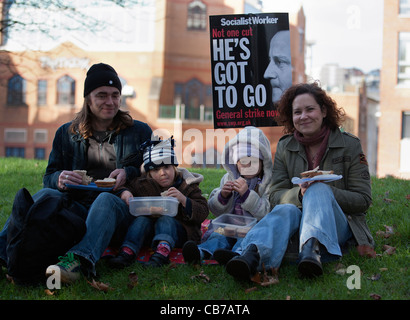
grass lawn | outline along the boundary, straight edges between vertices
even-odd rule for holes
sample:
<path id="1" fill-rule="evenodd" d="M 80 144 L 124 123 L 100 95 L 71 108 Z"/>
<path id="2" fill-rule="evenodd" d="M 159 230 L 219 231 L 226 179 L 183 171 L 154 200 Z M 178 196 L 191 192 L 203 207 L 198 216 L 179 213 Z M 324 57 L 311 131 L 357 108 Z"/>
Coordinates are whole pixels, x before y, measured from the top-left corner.
<path id="1" fill-rule="evenodd" d="M 37 287 L 21 287 L 10 283 L 6 278 L 7 269 L 0 270 L 0 300 L 18 299 L 23 300 L 97 300 L 138 299 L 212 300 L 275 299 L 279 300 L 326 299 L 338 300 L 343 299 L 368 300 L 376 299 L 389 300 L 410 300 L 409 253 L 410 223 L 409 224 L 410 181 L 391 178 L 380 179 L 372 178 L 373 204 L 368 213 L 368 223 L 376 242 L 377 258 L 362 258 L 354 249 L 339 261 L 324 264 L 324 275 L 316 280 L 299 279 L 296 265 L 284 262 L 279 271 L 279 283 L 264 287 L 252 282 L 238 282 L 228 275 L 223 267 L 216 265 L 201 266 L 179 265 L 171 265 L 158 269 L 144 269 L 137 264 L 120 271 L 109 269 L 102 260 L 97 264 L 98 280 L 111 288 L 106 292 L 98 290 L 92 286 L 84 279 L 73 285 L 64 285 L 52 295 L 45 293 L 46 285 Z M 43 161 L 5 158 L 0 158 L 0 227 L 2 227 L 10 213 L 15 194 L 20 188 L 25 187 L 33 194 L 42 187 L 42 177 L 47 163 Z M 205 176 L 201 187 L 203 194 L 208 195 L 219 183 L 224 170 L 202 169 L 194 169 Z M 360 285 L 360 289 L 349 289 L 347 285 L 350 276 L 359 274 L 345 272 L 351 264 L 360 267 L 360 279 L 353 284 Z M 129 274 L 134 271 L 139 280 L 131 286 Z M 386 252 L 387 245 L 395 248 Z"/>

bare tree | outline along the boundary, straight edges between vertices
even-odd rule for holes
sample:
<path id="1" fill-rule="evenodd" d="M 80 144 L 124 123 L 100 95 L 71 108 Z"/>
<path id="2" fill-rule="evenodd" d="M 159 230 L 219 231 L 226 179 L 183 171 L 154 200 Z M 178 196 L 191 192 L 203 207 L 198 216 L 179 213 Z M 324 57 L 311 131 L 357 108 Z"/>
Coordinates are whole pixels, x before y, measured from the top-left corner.
<path id="1" fill-rule="evenodd" d="M 143 6 L 152 1 L 148 0 L 85 0 L 81 1 L 63 0 L 0 0 L 0 44 L 5 44 L 10 31 L 20 31 L 37 33 L 41 33 L 54 40 L 56 36 L 55 30 L 64 31 L 77 31 L 86 30 L 94 32 L 102 31 L 106 26 L 106 22 L 101 20 L 94 15 L 93 8 L 100 8 L 106 6 L 115 6 L 125 8 L 130 8 L 137 5 Z"/>
<path id="2" fill-rule="evenodd" d="M 97 38 L 103 35 L 105 40 L 112 40 L 116 35 L 113 29 L 118 29 L 117 25 L 110 25 L 110 21 L 101 17 L 98 13 L 101 9 L 121 11 L 133 16 L 133 9 L 137 7 L 144 7 L 155 4 L 155 0 L 0 0 L 0 66 L 4 66 L 0 72 L 14 73 L 15 67 L 27 68 L 23 65 L 19 65 L 18 61 L 30 59 L 30 55 L 26 55 L 26 50 L 34 50 L 26 40 L 34 41 L 39 38 L 38 44 L 44 41 L 58 43 L 62 36 L 69 34 L 82 41 L 93 34 Z M 12 42 L 20 47 L 19 51 L 10 49 L 7 42 Z M 121 17 L 113 17 L 112 21 L 121 20 Z M 102 33 L 105 29 L 109 29 L 112 31 Z M 32 69 L 27 69 L 26 72 L 33 73 Z"/>

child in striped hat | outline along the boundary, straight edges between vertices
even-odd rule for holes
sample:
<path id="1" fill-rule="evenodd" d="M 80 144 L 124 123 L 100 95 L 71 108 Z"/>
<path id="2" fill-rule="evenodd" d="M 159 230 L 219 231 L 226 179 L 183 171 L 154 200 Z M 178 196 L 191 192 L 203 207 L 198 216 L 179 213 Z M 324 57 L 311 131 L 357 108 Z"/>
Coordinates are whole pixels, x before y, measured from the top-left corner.
<path id="1" fill-rule="evenodd" d="M 134 196 L 138 197 L 159 196 L 164 195 L 176 198 L 179 202 L 177 216 L 171 217 L 166 215 L 156 216 L 139 216 L 135 218 L 129 227 L 118 256 L 109 260 L 111 267 L 122 268 L 131 265 L 143 245 L 150 245 L 155 251 L 146 265 L 156 267 L 169 263 L 169 254 L 174 247 L 181 247 L 188 239 L 199 243 L 201 238 L 201 224 L 207 217 L 209 213 L 207 201 L 202 195 L 198 184 L 203 180 L 203 176 L 197 173 L 192 173 L 184 168 L 178 168 L 178 162 L 174 150 L 174 142 L 172 138 L 165 140 L 156 139 L 145 142 L 141 147 L 143 151 L 143 173 L 141 177 L 133 181 L 127 186 L 127 190 L 121 194 L 121 198 L 128 203 L 129 199 Z"/>

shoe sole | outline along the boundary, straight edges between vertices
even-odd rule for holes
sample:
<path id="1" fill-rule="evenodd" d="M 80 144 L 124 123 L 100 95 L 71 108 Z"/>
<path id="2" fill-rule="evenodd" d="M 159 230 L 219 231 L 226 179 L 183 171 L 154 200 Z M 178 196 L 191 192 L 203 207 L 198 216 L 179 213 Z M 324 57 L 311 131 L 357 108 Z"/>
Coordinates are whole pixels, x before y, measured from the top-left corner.
<path id="1" fill-rule="evenodd" d="M 323 274 L 323 270 L 321 264 L 320 265 L 317 261 L 309 260 L 302 260 L 298 265 L 298 270 L 300 274 L 304 277 L 308 278 L 312 278 L 320 276 Z"/>
<path id="2" fill-rule="evenodd" d="M 237 259 L 234 259 L 229 261 L 226 265 L 226 270 L 230 275 L 239 280 L 248 280 L 248 282 L 251 278 L 251 272 L 247 263 L 241 260 Z"/>

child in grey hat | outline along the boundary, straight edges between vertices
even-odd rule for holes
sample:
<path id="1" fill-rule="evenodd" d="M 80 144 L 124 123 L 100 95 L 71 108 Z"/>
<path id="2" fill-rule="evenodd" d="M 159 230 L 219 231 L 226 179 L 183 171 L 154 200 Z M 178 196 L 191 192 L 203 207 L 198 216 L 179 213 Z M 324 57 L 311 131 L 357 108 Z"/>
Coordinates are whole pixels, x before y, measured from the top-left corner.
<path id="1" fill-rule="evenodd" d="M 255 127 L 249 126 L 243 129 L 231 140 L 226 145 L 222 154 L 222 164 L 227 172 L 221 179 L 220 186 L 212 191 L 209 197 L 208 204 L 210 210 L 216 217 L 226 213 L 242 216 L 254 217 L 258 220 L 262 219 L 271 210 L 269 200 L 269 194 L 272 178 L 272 171 L 273 167 L 270 142 L 261 130 Z M 183 247 L 183 255 L 186 262 L 193 263 L 200 263 L 203 259 L 207 259 L 212 256 L 219 262 L 217 257 L 213 254 L 219 249 L 226 249 L 231 250 L 240 245 L 242 238 L 229 237 L 215 232 L 212 223 L 203 238 L 203 241 L 199 246 L 189 240 Z"/>

